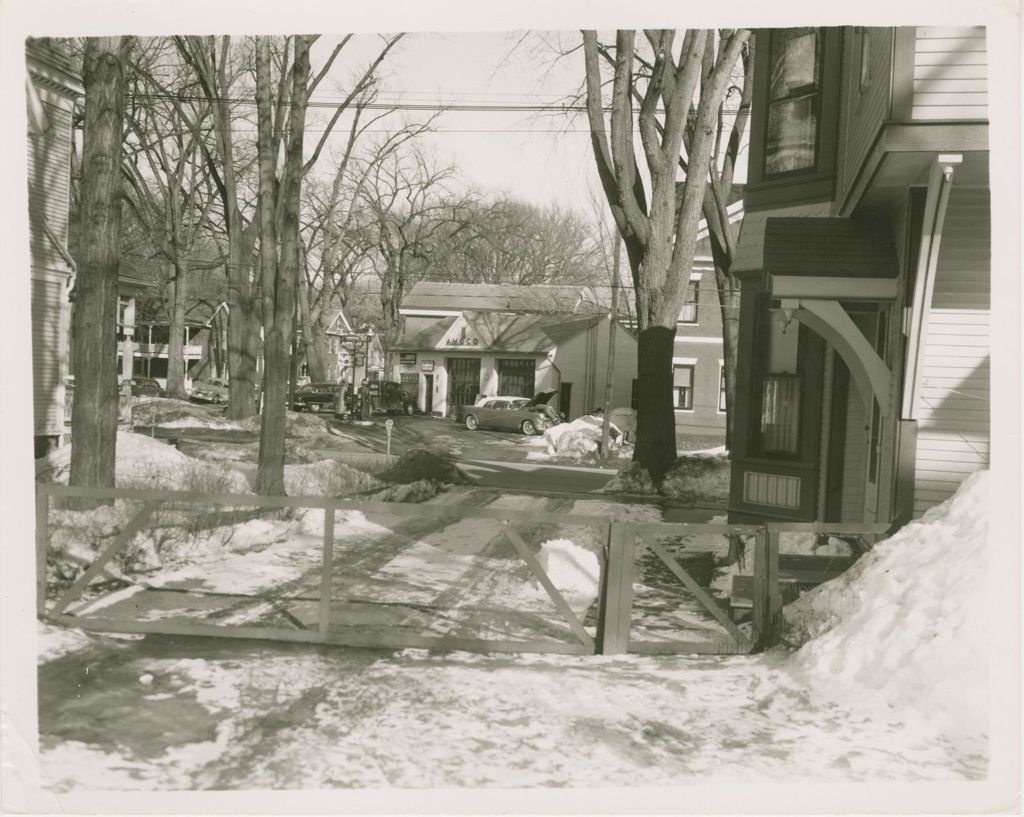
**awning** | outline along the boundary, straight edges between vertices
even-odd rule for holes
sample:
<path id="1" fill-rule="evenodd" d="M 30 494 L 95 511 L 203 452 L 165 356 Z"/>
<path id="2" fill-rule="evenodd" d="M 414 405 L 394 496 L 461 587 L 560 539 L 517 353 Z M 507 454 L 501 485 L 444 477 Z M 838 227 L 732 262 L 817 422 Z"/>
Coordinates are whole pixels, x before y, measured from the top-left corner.
<path id="1" fill-rule="evenodd" d="M 764 237 L 764 264 L 765 286 L 770 296 L 781 298 L 811 298 L 815 299 L 891 301 L 898 295 L 898 262 L 891 236 L 882 228 L 877 229 L 843 218 L 774 217 L 767 219 Z"/>

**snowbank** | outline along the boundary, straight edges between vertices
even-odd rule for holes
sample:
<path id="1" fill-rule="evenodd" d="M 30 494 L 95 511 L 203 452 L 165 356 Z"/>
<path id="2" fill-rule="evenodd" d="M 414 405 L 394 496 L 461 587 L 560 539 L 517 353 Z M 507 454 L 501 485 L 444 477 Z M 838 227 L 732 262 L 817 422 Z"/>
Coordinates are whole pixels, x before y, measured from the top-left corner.
<path id="1" fill-rule="evenodd" d="M 657 494 L 657 489 L 648 471 L 639 462 L 631 462 L 616 473 L 612 480 L 599 490 L 599 493 L 652 495 Z"/>
<path id="2" fill-rule="evenodd" d="M 412 449 L 404 454 L 388 469 L 380 475 L 381 479 L 387 482 L 403 484 L 427 480 L 444 483 L 457 484 L 465 484 L 470 481 L 449 457 L 426 449 Z"/>
<path id="3" fill-rule="evenodd" d="M 796 665 L 811 676 L 815 685 L 847 701 L 860 700 L 885 711 L 907 712 L 946 734 L 975 734 L 986 731 L 988 707 L 988 632 L 992 611 L 987 609 L 987 531 L 989 475 L 987 471 L 968 476 L 955 495 L 877 546 L 842 576 L 810 592 L 785 609 L 787 639 L 792 643 L 807 642 L 795 656 Z"/>
<path id="4" fill-rule="evenodd" d="M 116 485 L 120 488 L 198 491 L 208 493 L 244 493 L 249 491 L 248 481 L 240 471 L 225 465 L 200 461 L 187 456 L 173 446 L 145 435 L 126 431 L 119 431 L 117 437 L 116 464 Z M 37 479 L 66 484 L 69 476 L 72 446 L 63 446 L 36 462 Z"/>
<path id="5" fill-rule="evenodd" d="M 589 415 L 578 418 L 570 423 L 558 424 L 546 430 L 543 435 L 549 455 L 579 458 L 598 456 L 602 434 L 603 418 Z M 617 447 L 622 435 L 619 428 L 611 423 L 610 444 L 612 448 Z"/>
<path id="6" fill-rule="evenodd" d="M 724 502 L 728 500 L 730 479 L 730 462 L 723 448 L 689 453 L 678 458 L 668 470 L 662 483 L 661 490 L 665 496 L 684 502 Z"/>
<path id="7" fill-rule="evenodd" d="M 551 581 L 563 594 L 580 599 L 590 598 L 591 602 L 597 598 L 600 578 L 600 563 L 595 553 L 578 545 L 567 539 L 557 539 L 544 542 L 538 555 L 538 561 Z"/>
<path id="8" fill-rule="evenodd" d="M 285 465 L 284 472 L 285 491 L 290 496 L 319 496 L 334 497 L 368 491 L 381 486 L 381 481 L 366 473 L 337 460 L 322 460 L 307 464 Z"/>

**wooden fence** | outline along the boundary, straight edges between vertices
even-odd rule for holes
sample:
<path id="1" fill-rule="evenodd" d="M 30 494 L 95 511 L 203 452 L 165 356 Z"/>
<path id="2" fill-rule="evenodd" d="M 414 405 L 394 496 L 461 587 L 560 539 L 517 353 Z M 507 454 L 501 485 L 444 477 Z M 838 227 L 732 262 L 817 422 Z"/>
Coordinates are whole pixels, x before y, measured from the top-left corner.
<path id="1" fill-rule="evenodd" d="M 775 523 L 762 526 L 715 524 L 618 522 L 602 516 L 570 516 L 546 513 L 527 513 L 491 508 L 466 509 L 448 505 L 391 503 L 314 497 L 274 497 L 151 490 L 96 489 L 37 483 L 37 614 L 45 620 L 95 631 L 259 639 L 365 647 L 580 654 L 655 653 L 736 654 L 776 644 L 781 628 L 782 603 L 778 579 L 779 535 L 789 532 L 860 534 L 877 535 L 886 532 L 886 525 L 860 525 Z M 268 509 L 324 509 L 315 625 L 284 627 L 210 624 L 192 621 L 122 619 L 68 612 L 70 607 L 145 526 L 158 509 L 179 505 L 189 508 L 219 506 Z M 335 512 L 353 510 L 415 519 L 427 517 L 454 521 L 467 518 L 497 520 L 506 539 L 550 599 L 566 628 L 562 639 L 514 638 L 475 638 L 415 633 L 381 626 L 349 626 L 332 624 L 332 580 L 335 552 Z M 45 601 L 50 499 L 131 500 L 142 505 L 78 578 L 49 607 Z M 514 525 L 518 523 L 590 526 L 599 530 L 605 546 L 599 555 L 601 574 L 596 628 L 591 633 L 565 600 Z M 755 537 L 754 600 L 750 635 L 734 623 L 726 610 L 682 567 L 660 540 L 695 534 Z M 715 635 L 704 640 L 684 639 L 669 640 L 631 639 L 634 611 L 633 589 L 638 541 L 652 551 L 716 625 Z"/>

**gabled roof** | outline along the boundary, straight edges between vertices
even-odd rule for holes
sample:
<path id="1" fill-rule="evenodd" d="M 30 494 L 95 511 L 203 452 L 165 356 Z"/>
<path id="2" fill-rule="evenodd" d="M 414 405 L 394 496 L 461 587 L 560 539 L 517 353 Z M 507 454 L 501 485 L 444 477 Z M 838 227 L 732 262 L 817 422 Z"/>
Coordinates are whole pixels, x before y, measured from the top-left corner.
<path id="1" fill-rule="evenodd" d="M 544 314 L 573 314 L 580 303 L 580 288 L 575 286 L 546 285 L 490 284 L 474 284 L 425 281 L 416 283 L 403 300 L 401 311 L 407 313 L 421 310 L 444 311 L 478 311 Z"/>
<path id="2" fill-rule="evenodd" d="M 527 315 L 492 312 L 467 312 L 459 316 L 449 316 L 433 318 L 407 318 L 405 328 L 394 349 L 405 351 L 436 349 L 452 327 L 461 320 L 465 322 L 467 334 L 479 340 L 479 345 L 470 347 L 452 347 L 464 351 L 475 347 L 487 352 L 545 353 L 605 320 L 604 315 L 589 315 L 567 320 L 562 316 Z"/>
<path id="3" fill-rule="evenodd" d="M 407 318 L 403 332 L 398 339 L 395 348 L 413 350 L 435 348 L 458 318 L 454 316 L 439 318 Z"/>

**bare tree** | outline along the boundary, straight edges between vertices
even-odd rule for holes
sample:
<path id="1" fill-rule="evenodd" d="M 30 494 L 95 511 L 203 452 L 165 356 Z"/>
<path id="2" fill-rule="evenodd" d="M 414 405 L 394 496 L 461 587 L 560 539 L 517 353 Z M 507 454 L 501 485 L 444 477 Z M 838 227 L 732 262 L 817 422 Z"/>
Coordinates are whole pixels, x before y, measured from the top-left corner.
<path id="1" fill-rule="evenodd" d="M 121 210 L 121 164 L 126 62 L 133 43 L 129 37 L 88 38 L 85 45 L 83 76 L 85 106 L 80 196 L 80 234 L 75 303 L 73 320 L 76 393 L 72 411 L 73 444 L 70 471 L 70 484 L 98 487 L 114 487 L 115 477 L 118 394 L 116 358 L 117 291 Z"/>
<path id="2" fill-rule="evenodd" d="M 452 234 L 466 227 L 465 202 L 453 196 L 448 186 L 455 176 L 453 167 L 440 167 L 416 149 L 405 154 L 394 154 L 375 168 L 371 183 L 364 194 L 364 199 L 374 218 L 374 253 L 372 257 L 380 282 L 383 344 L 387 353 L 393 347 L 400 330 L 399 311 L 404 295 L 427 267 L 432 240 L 442 229 L 450 229 Z"/>
<path id="3" fill-rule="evenodd" d="M 373 220 L 364 201 L 371 175 L 405 143 L 427 131 L 436 116 L 423 123 L 406 125 L 370 145 L 361 156 L 355 155 L 356 144 L 369 128 L 390 114 L 390 110 L 364 120 L 365 105 L 374 97 L 368 96 L 356 105 L 346 145 L 329 187 L 315 178 L 306 186 L 308 215 L 305 232 L 304 273 L 299 282 L 299 316 L 302 329 L 303 350 L 313 381 L 331 380 L 335 376 L 330 367 L 326 332 L 337 308 L 345 306 L 359 277 L 369 270 L 368 256 L 374 252 Z"/>
<path id="4" fill-rule="evenodd" d="M 243 206 L 239 186 L 239 168 L 236 164 L 235 124 L 238 119 L 235 100 L 245 64 L 232 50 L 232 37 L 174 37 L 181 56 L 193 69 L 198 85 L 212 112 L 213 134 L 212 147 L 205 139 L 199 143 L 219 196 L 227 242 L 226 276 L 228 283 L 227 303 L 229 311 L 228 336 L 229 402 L 227 412 L 232 419 L 242 419 L 256 413 L 255 393 L 258 359 L 260 352 L 259 322 L 252 274 L 253 252 L 256 236 L 256 221 L 243 219 Z"/>
<path id="5" fill-rule="evenodd" d="M 697 244 L 697 233 L 715 147 L 716 125 L 731 73 L 751 33 L 745 29 L 714 31 L 687 30 L 675 56 L 675 30 L 648 30 L 643 33 L 651 51 L 643 78 L 636 73 L 636 31 L 620 29 L 616 36 L 609 120 L 606 124 L 600 49 L 596 31 L 583 31 L 588 121 L 600 181 L 625 247 L 632 272 L 639 335 L 637 439 L 634 457 L 659 482 L 677 454 L 672 403 L 672 355 L 676 323 L 683 302 Z M 635 131 L 639 130 L 645 172 L 640 171 Z M 685 147 L 685 177 L 679 180 L 680 162 Z M 641 92 L 636 86 L 639 78 L 646 84 Z M 633 105 L 639 95 L 639 110 Z"/>
<path id="6" fill-rule="evenodd" d="M 256 88 L 259 172 L 259 251 L 262 286 L 265 368 L 265 390 L 256 485 L 257 492 L 284 495 L 285 416 L 295 302 L 295 289 L 299 272 L 299 211 L 305 125 L 310 67 L 309 50 L 316 37 L 297 35 L 294 39 L 294 57 L 289 67 L 286 48 L 279 67 L 280 83 L 291 82 L 287 124 L 275 119 L 275 102 L 271 88 L 271 50 L 269 37 L 258 37 L 256 55 Z M 277 174 L 276 164 L 283 140 L 285 153 L 281 179 Z"/>
<path id="7" fill-rule="evenodd" d="M 208 220 L 215 197 L 209 166 L 203 159 L 201 143 L 207 134 L 196 133 L 193 123 L 204 122 L 209 108 L 203 103 L 168 102 L 159 91 L 162 86 L 180 86 L 189 82 L 175 54 L 166 55 L 159 41 L 148 41 L 143 65 L 136 62 L 131 100 L 127 112 L 126 154 L 122 169 L 129 188 L 125 199 L 134 215 L 146 229 L 148 239 L 170 270 L 167 280 L 170 290 L 167 395 L 185 399 L 184 334 L 190 274 L 196 251 L 209 228 Z M 153 78 L 161 74 L 170 74 L 162 84 Z M 190 118 L 186 120 L 184 113 L 187 108 Z"/>

